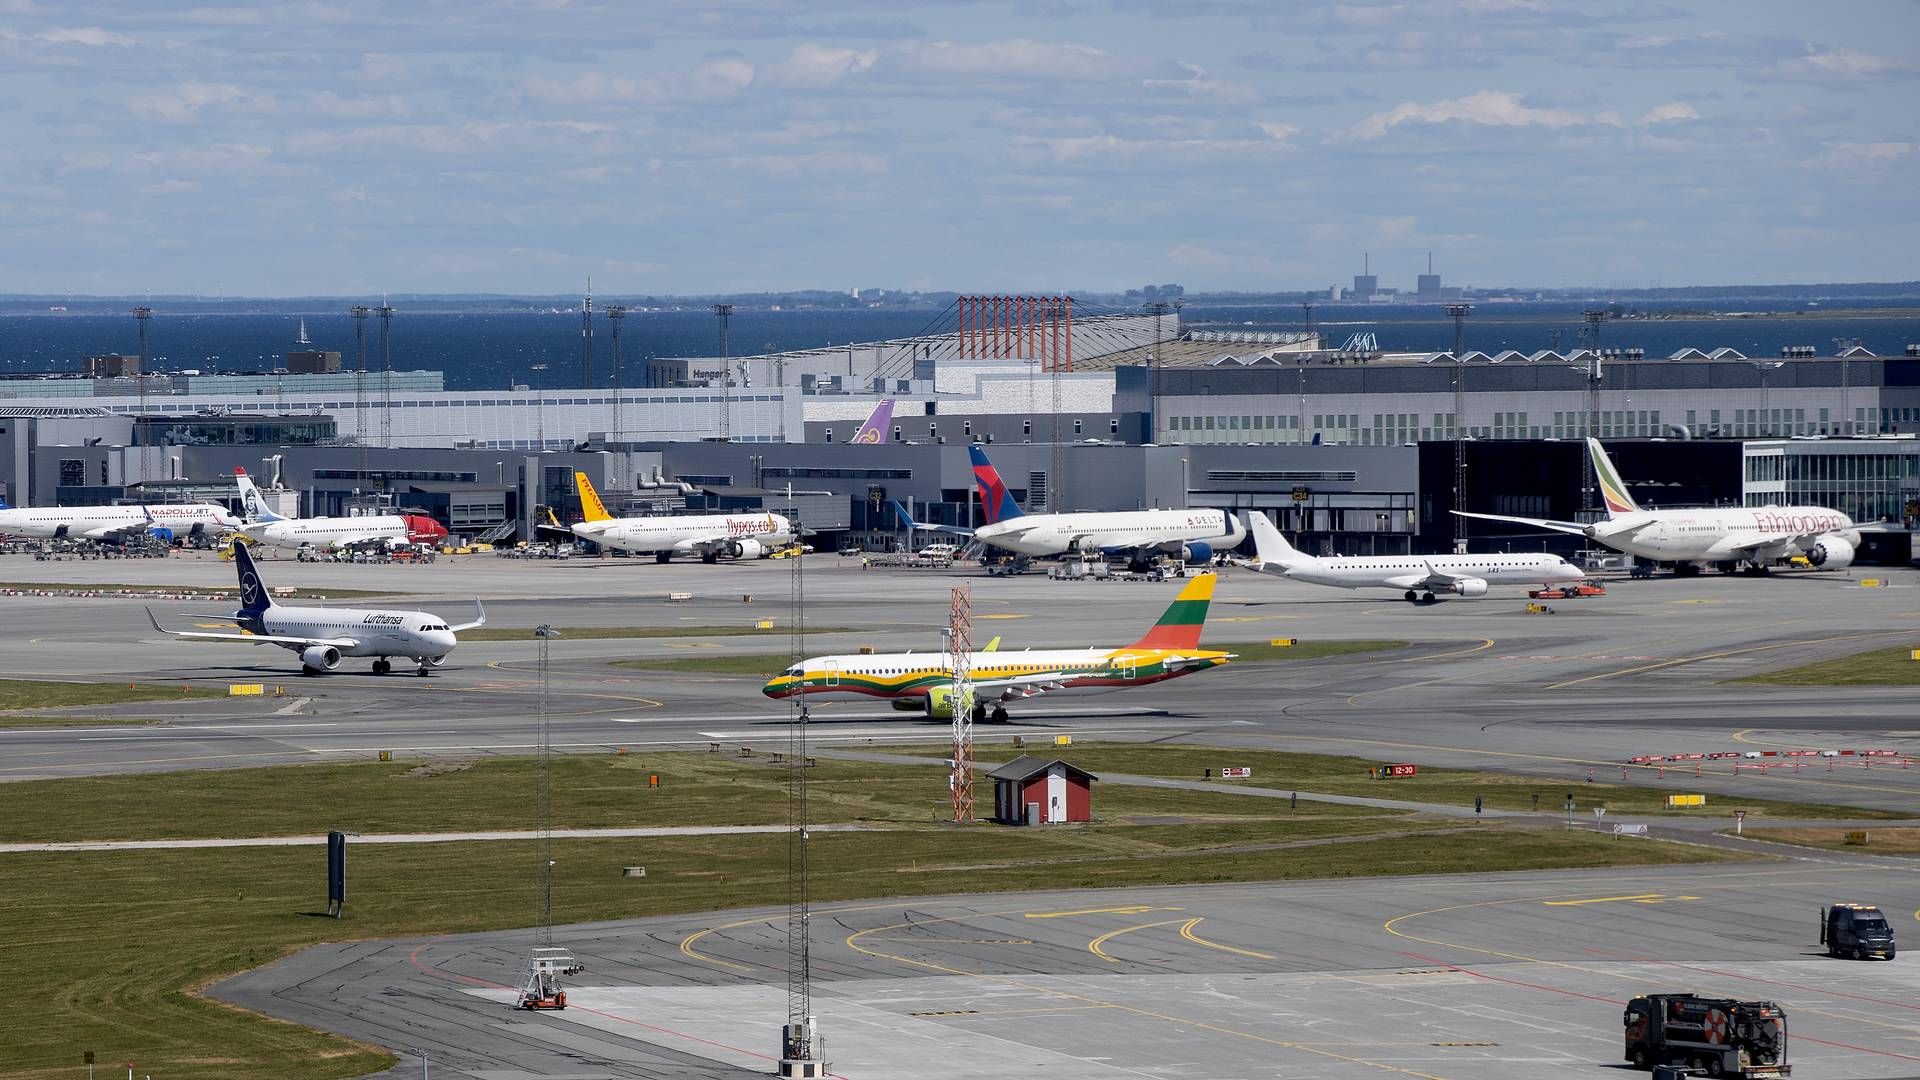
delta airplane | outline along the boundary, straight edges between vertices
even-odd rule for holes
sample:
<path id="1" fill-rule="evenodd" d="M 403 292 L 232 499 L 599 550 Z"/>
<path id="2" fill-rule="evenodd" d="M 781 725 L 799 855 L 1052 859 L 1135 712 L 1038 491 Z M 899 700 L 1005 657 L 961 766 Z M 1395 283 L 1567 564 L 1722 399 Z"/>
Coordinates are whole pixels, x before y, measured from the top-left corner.
<path id="1" fill-rule="evenodd" d="M 56 508 L 13 508 L 0 499 L 0 534 L 50 539 L 86 539 L 116 544 L 145 535 L 164 542 L 211 532 L 224 532 L 238 529 L 243 523 L 223 507 L 208 503 Z"/>
<path id="2" fill-rule="evenodd" d="M 1838 571 L 1852 565 L 1862 529 L 1847 515 L 1824 507 L 1804 506 L 1750 508 L 1645 510 L 1633 500 L 1599 441 L 1589 437 L 1588 448 L 1608 516 L 1604 521 L 1589 523 L 1536 519 L 1454 511 L 1462 516 L 1520 524 L 1586 537 L 1613 549 L 1654 561 L 1673 562 L 1680 573 L 1692 573 L 1712 563 L 1730 571 L 1743 565 L 1763 574 L 1771 564 L 1800 553 L 1814 566 Z"/>
<path id="3" fill-rule="evenodd" d="M 1234 548 L 1246 535 L 1237 518 L 1220 509 L 1152 510 L 1026 514 L 1019 508 L 1002 478 L 979 445 L 972 445 L 969 451 L 987 523 L 975 529 L 913 522 L 896 503 L 896 508 L 913 528 L 972 537 L 985 544 L 1028 556 L 1129 552 L 1138 555 L 1169 554 L 1194 563 L 1209 563 L 1215 551 Z"/>
<path id="4" fill-rule="evenodd" d="M 343 657 L 373 657 L 372 671 L 379 675 L 391 671 L 390 657 L 406 657 L 415 663 L 421 676 L 442 665 L 457 643 L 456 633 L 486 625 L 485 608 L 476 600 L 476 620 L 450 627 L 437 615 L 419 611 L 285 606 L 272 601 L 245 543 L 234 544 L 234 556 L 239 579 L 241 608 L 232 615 L 194 616 L 235 621 L 241 634 L 166 630 L 149 607 L 148 613 L 154 629 L 168 636 L 276 645 L 298 653 L 304 674 L 316 675 L 335 670 Z"/>
<path id="5" fill-rule="evenodd" d="M 1150 631 L 1130 646 L 1112 648 L 994 651 L 992 647 L 974 654 L 970 665 L 975 720 L 1006 721 L 1006 702 L 1047 694 L 1095 694 L 1152 684 L 1221 666 L 1233 659 L 1230 653 L 1202 649 L 1198 643 L 1218 576 L 1208 573 L 1191 579 Z M 762 687 L 768 698 L 885 699 L 897 710 L 951 716 L 954 709 L 953 689 L 954 662 L 950 653 L 851 654 L 810 658 L 785 670 Z"/>
<path id="6" fill-rule="evenodd" d="M 735 558 L 762 558 L 793 541 L 795 531 L 786 517 L 774 514 L 741 514 L 612 518 L 584 472 L 574 472 L 585 520 L 569 527 L 575 536 L 615 550 L 654 554 L 658 563 L 667 563 L 675 555 L 698 555 L 703 563 L 716 563 L 722 554 Z"/>
<path id="7" fill-rule="evenodd" d="M 374 515 L 355 517 L 284 518 L 270 511 L 254 483 L 243 467 L 235 467 L 235 475 L 245 514 L 243 534 L 261 543 L 282 548 L 340 548 L 377 543 L 435 542 L 447 536 L 447 530 L 431 517 L 423 515 Z"/>
<path id="8" fill-rule="evenodd" d="M 1314 557 L 1295 549 L 1264 514 L 1256 511 L 1248 514 L 1248 524 L 1258 557 L 1249 564 L 1263 572 L 1313 584 L 1353 589 L 1378 588 L 1402 590 L 1408 602 L 1434 602 L 1438 593 L 1477 598 L 1486 595 L 1491 584 L 1512 585 L 1552 584 L 1584 580 L 1585 574 L 1562 558 L 1551 554 L 1480 554 L 1417 556 Z"/>

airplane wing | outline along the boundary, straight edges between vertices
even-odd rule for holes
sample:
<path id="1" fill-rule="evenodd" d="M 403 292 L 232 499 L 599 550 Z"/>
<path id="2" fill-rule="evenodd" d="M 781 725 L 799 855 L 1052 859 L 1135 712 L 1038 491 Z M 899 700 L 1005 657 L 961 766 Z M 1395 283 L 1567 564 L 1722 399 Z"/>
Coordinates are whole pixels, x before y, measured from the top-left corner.
<path id="1" fill-rule="evenodd" d="M 476 597 L 476 617 L 474 621 L 451 626 L 448 629 L 456 633 L 485 626 L 487 619 L 483 603 Z"/>
<path id="2" fill-rule="evenodd" d="M 1541 529 L 1589 537 L 1590 526 L 1584 523 L 1543 519 L 1536 519 L 1460 511 L 1456 510 L 1451 512 L 1458 516 L 1526 525 Z"/>
<path id="3" fill-rule="evenodd" d="M 1751 553 L 1763 548 L 1774 547 L 1790 543 L 1801 545 L 1812 543 L 1818 534 L 1769 533 L 1767 534 L 1745 534 L 1732 548 L 1736 551 Z"/>
<path id="4" fill-rule="evenodd" d="M 690 538 L 682 541 L 675 546 L 681 550 L 701 552 L 719 547 L 734 538 L 724 534 L 712 534 L 712 535 Z"/>
<path id="5" fill-rule="evenodd" d="M 121 525 L 103 526 L 80 533 L 80 538 L 96 540 L 122 539 L 147 533 L 149 526 L 146 522 Z"/>
<path id="6" fill-rule="evenodd" d="M 903 505 L 894 499 L 892 504 L 900 520 L 908 527 L 916 530 L 972 537 L 975 530 L 964 527 L 914 521 Z"/>
<path id="7" fill-rule="evenodd" d="M 241 633 L 218 633 L 191 631 L 170 631 L 161 626 L 149 607 L 146 611 L 155 630 L 165 635 L 196 639 L 229 640 L 253 644 L 263 643 L 302 648 L 318 645 L 344 649 L 351 648 L 359 643 L 354 638 L 317 638 Z"/>

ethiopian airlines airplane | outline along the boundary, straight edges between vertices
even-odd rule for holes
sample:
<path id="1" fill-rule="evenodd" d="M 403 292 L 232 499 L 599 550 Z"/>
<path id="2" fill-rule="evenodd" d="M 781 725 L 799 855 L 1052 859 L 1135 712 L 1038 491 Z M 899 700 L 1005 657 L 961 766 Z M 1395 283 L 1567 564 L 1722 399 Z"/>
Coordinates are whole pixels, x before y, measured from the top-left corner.
<path id="1" fill-rule="evenodd" d="M 1564 583 L 1584 580 L 1584 573 L 1559 556 L 1547 553 L 1320 557 L 1310 556 L 1295 549 L 1264 514 L 1249 511 L 1248 524 L 1258 555 L 1251 565 L 1263 572 L 1313 584 L 1346 588 L 1380 588 L 1403 590 L 1406 601 L 1434 602 L 1437 593 L 1476 598 L 1487 594 L 1491 584 L 1516 585 Z"/>
<path id="2" fill-rule="evenodd" d="M 213 504 L 166 504 L 119 506 L 13 508 L 0 499 L 0 535 L 56 539 L 85 539 L 117 544 L 144 535 L 165 542 L 184 537 L 237 529 L 242 522 L 223 507 Z"/>
<path id="3" fill-rule="evenodd" d="M 320 674 L 336 669 L 343 657 L 375 657 L 372 668 L 376 675 L 390 672 L 392 656 L 412 659 L 422 677 L 443 664 L 457 643 L 456 633 L 485 625 L 485 608 L 476 600 L 476 620 L 451 627 L 438 616 L 418 611 L 285 606 L 272 601 L 245 543 L 234 544 L 234 556 L 239 578 L 241 608 L 232 615 L 195 616 L 234 621 L 241 633 L 219 633 L 166 630 L 148 608 L 150 620 L 157 631 L 175 637 L 276 645 L 299 653 L 304 674 Z"/>
<path id="4" fill-rule="evenodd" d="M 1006 721 L 1006 702 L 1047 694 L 1093 694 L 1147 685 L 1221 666 L 1232 659 L 1231 653 L 1201 649 L 1199 640 L 1218 576 L 1206 573 L 1190 580 L 1158 621 L 1141 639 L 1125 647 L 1012 651 L 983 650 L 973 655 L 970 667 L 974 718 Z M 887 654 L 851 654 L 810 658 L 787 669 L 767 682 L 762 693 L 771 698 L 886 699 L 898 710 L 953 715 L 954 657 L 944 652 Z"/>
<path id="5" fill-rule="evenodd" d="M 1521 524 L 1586 537 L 1612 548 L 1651 560 L 1674 563 L 1683 573 L 1716 563 L 1729 570 L 1744 565 L 1763 573 L 1771 564 L 1801 553 L 1813 566 L 1837 570 L 1852 565 L 1862 529 L 1846 514 L 1823 507 L 1808 506 L 1736 508 L 1643 509 L 1632 499 L 1599 440 L 1588 438 L 1589 451 L 1608 517 L 1594 524 L 1454 511 L 1462 516 Z"/>
<path id="6" fill-rule="evenodd" d="M 261 543 L 284 548 L 342 548 L 374 543 L 434 542 L 447 536 L 447 530 L 432 518 L 424 515 L 400 514 L 289 519 L 271 512 L 251 478 L 242 467 L 235 467 L 235 475 L 245 513 L 244 534 Z"/>
<path id="7" fill-rule="evenodd" d="M 1223 509 L 1158 509 L 1127 511 L 1026 514 L 1019 508 L 1002 478 L 979 445 L 972 445 L 969 451 L 987 523 L 975 529 L 907 521 L 916 529 L 970 536 L 985 544 L 1028 556 L 1132 552 L 1141 555 L 1169 554 L 1189 562 L 1207 563 L 1215 553 L 1237 546 L 1246 537 L 1237 519 Z"/>
<path id="8" fill-rule="evenodd" d="M 575 481 L 586 519 L 569 527 L 573 535 L 611 549 L 654 554 L 658 563 L 667 563 L 675 555 L 698 555 L 704 563 L 715 563 L 722 554 L 735 558 L 765 558 L 794 539 L 794 530 L 786 517 L 770 513 L 614 518 L 609 514 L 585 472 L 575 471 Z"/>

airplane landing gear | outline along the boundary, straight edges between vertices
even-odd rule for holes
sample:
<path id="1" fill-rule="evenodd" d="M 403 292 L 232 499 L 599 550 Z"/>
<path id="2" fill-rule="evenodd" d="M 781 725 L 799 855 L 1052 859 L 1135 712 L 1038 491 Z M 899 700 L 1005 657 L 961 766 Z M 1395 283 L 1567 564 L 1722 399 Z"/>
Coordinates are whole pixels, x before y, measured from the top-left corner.
<path id="1" fill-rule="evenodd" d="M 1414 590 L 1408 589 L 1404 595 L 1405 600 L 1411 603 L 1413 602 L 1417 602 L 1418 596 Z"/>
<path id="2" fill-rule="evenodd" d="M 991 715 L 992 721 L 996 723 L 1004 723 L 1008 722 L 1008 714 L 1003 706 L 995 706 L 992 710 Z"/>
<path id="3" fill-rule="evenodd" d="M 718 558 L 718 553 L 713 551 L 702 552 L 701 561 L 705 564 L 717 564 Z"/>
<path id="4" fill-rule="evenodd" d="M 375 675 L 385 675 L 390 672 L 392 666 L 389 660 L 385 658 L 379 658 L 374 661 L 372 665 L 372 670 Z"/>
<path id="5" fill-rule="evenodd" d="M 667 551 L 660 551 L 655 553 L 656 562 L 660 564 L 666 564 L 670 562 L 671 556 L 671 552 Z"/>
<path id="6" fill-rule="evenodd" d="M 1434 593 L 1430 591 L 1427 591 L 1422 594 L 1422 602 L 1430 604 L 1436 602 L 1436 598 Z"/>

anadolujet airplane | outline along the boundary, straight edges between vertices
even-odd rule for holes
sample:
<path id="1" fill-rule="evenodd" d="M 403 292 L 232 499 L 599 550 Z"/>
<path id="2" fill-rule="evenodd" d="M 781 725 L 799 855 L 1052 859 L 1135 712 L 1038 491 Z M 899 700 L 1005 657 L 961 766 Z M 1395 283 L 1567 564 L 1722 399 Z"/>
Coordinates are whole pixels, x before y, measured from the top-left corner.
<path id="1" fill-rule="evenodd" d="M 1477 597 L 1486 595 L 1491 585 L 1540 585 L 1581 581 L 1586 575 L 1560 556 L 1543 553 L 1315 557 L 1294 549 L 1263 512 L 1248 513 L 1248 522 L 1258 557 L 1249 564 L 1262 572 L 1313 584 L 1353 589 L 1376 588 L 1402 590 L 1408 602 L 1434 602 L 1438 595 Z"/>
<path id="2" fill-rule="evenodd" d="M 252 479 L 242 467 L 235 467 L 235 476 L 245 514 L 243 534 L 261 543 L 278 547 L 297 549 L 307 547 L 323 549 L 340 548 L 377 543 L 435 542 L 448 536 L 447 530 L 431 517 L 423 515 L 399 514 L 338 517 L 285 518 L 270 511 Z"/>
<path id="3" fill-rule="evenodd" d="M 225 508 L 211 503 L 114 506 L 15 508 L 0 500 L 0 535 L 55 539 L 84 539 L 119 544 L 144 535 L 164 542 L 205 533 L 223 533 L 237 529 L 243 523 Z"/>
<path id="4" fill-rule="evenodd" d="M 704 563 L 715 563 L 723 555 L 733 558 L 759 558 L 768 556 L 794 539 L 794 530 L 786 516 L 768 513 L 614 518 L 607 511 L 585 472 L 575 471 L 575 480 L 586 520 L 572 525 L 569 530 L 578 537 L 615 550 L 654 554 L 658 563 L 668 563 L 674 555 L 697 555 Z"/>
<path id="5" fill-rule="evenodd" d="M 343 657 L 374 657 L 372 669 L 376 675 L 389 673 L 393 656 L 413 660 L 421 677 L 441 666 L 458 643 L 456 633 L 486 625 L 485 609 L 477 599 L 475 621 L 451 626 L 432 613 L 408 610 L 339 608 L 279 605 L 271 599 L 245 543 L 234 544 L 234 556 L 239 579 L 241 607 L 234 614 L 189 616 L 234 621 L 242 633 L 224 633 L 166 630 L 147 608 L 154 629 L 169 636 L 275 645 L 298 653 L 304 674 L 320 674 L 337 669 Z"/>
<path id="6" fill-rule="evenodd" d="M 1104 512 L 1023 513 L 1006 484 L 979 445 L 968 448 L 987 524 L 973 528 L 914 522 L 896 502 L 896 509 L 912 528 L 971 537 L 988 545 L 1030 557 L 1127 552 L 1141 556 L 1169 555 L 1194 563 L 1208 563 L 1216 552 L 1236 547 L 1246 536 L 1237 518 L 1220 509 L 1158 509 Z"/>
<path id="7" fill-rule="evenodd" d="M 1764 573 L 1773 563 L 1801 554 L 1814 566 L 1835 571 L 1852 565 L 1862 530 L 1848 515 L 1825 507 L 1810 506 L 1672 509 L 1642 509 L 1632 498 L 1598 439 L 1588 438 L 1588 447 L 1608 516 L 1603 522 L 1583 523 L 1453 511 L 1460 516 L 1521 524 L 1585 537 L 1608 547 L 1650 560 L 1675 563 L 1678 572 L 1692 572 L 1713 564 L 1730 570 L 1743 565 Z"/>

